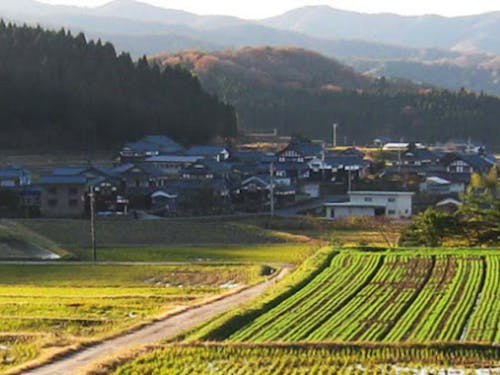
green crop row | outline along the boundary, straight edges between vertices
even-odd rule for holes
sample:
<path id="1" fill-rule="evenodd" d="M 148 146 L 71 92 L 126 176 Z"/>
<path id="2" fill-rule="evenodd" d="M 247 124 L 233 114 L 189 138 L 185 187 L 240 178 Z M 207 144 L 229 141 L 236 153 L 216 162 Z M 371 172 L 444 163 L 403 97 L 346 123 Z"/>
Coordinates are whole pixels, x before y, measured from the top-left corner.
<path id="1" fill-rule="evenodd" d="M 254 342 L 321 342 L 325 341 L 356 342 L 480 342 L 491 343 L 498 342 L 500 327 L 500 290 L 499 255 L 472 256 L 463 254 L 454 255 L 419 255 L 399 253 L 369 254 L 342 252 L 310 282 L 272 308 L 231 332 L 228 340 L 235 342 L 247 341 Z"/>
<path id="2" fill-rule="evenodd" d="M 391 255 L 386 257 L 384 265 L 369 284 L 342 309 L 325 323 L 323 328 L 309 338 L 316 341 L 322 341 L 326 340 L 333 341 L 339 340 L 344 341 L 377 341 L 391 321 L 392 316 L 397 314 L 404 306 L 405 301 L 412 297 L 413 292 L 419 289 L 425 280 L 426 271 L 431 261 L 431 257 L 404 257 Z"/>
<path id="3" fill-rule="evenodd" d="M 484 342 L 500 342 L 500 257 L 486 257 L 486 275 L 478 303 L 471 317 L 466 334 L 467 339 Z"/>
<path id="4" fill-rule="evenodd" d="M 330 267 L 326 268 L 322 273 L 304 288 L 267 313 L 261 316 L 245 328 L 230 338 L 234 340 L 271 341 L 276 340 L 299 341 L 305 339 L 315 328 L 319 321 L 324 320 L 333 314 L 334 308 L 340 306 L 355 295 L 359 285 L 370 279 L 373 271 L 378 269 L 381 263 L 382 257 L 378 256 L 351 256 L 345 254 L 335 257 Z"/>
<path id="5" fill-rule="evenodd" d="M 385 342 L 395 342 L 407 340 L 414 329 L 422 320 L 422 316 L 427 312 L 429 308 L 439 296 L 449 283 L 454 271 L 455 258 L 444 256 L 439 256 L 435 258 L 431 274 L 429 279 L 413 302 L 410 308 L 406 310 L 384 339 Z"/>

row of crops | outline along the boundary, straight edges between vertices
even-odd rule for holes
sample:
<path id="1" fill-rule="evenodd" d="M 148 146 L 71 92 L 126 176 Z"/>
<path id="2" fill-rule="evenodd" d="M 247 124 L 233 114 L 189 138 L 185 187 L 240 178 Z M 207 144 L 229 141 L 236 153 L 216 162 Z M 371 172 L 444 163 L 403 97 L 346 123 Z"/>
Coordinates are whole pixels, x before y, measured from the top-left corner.
<path id="1" fill-rule="evenodd" d="M 270 342 L 275 341 L 290 342 L 468 342 L 500 343 L 500 255 L 426 255 L 341 253 L 333 258 L 330 265 L 300 291 L 229 336 L 230 341 Z"/>
<path id="2" fill-rule="evenodd" d="M 152 350 L 130 362 L 115 367 L 111 366 L 108 372 L 118 375 L 133 374 L 169 374 L 173 375 L 204 374 L 252 374 L 256 375 L 271 374 L 297 375 L 302 374 L 402 374 L 433 373 L 430 369 L 438 369 L 443 366 L 462 368 L 475 367 L 486 364 L 498 363 L 500 349 L 486 348 L 461 348 L 425 347 L 417 349 L 407 346 L 375 347 L 322 345 L 317 347 L 311 346 L 284 346 L 280 345 L 246 346 L 231 345 L 227 346 L 210 345 L 204 346 L 195 345 L 191 346 L 169 346 Z M 398 366 L 386 365 L 388 357 Z M 464 372 L 452 372 L 457 374 L 470 372 L 462 370 Z M 426 367 L 430 372 L 425 372 Z M 412 362 L 408 363 L 410 357 Z"/>

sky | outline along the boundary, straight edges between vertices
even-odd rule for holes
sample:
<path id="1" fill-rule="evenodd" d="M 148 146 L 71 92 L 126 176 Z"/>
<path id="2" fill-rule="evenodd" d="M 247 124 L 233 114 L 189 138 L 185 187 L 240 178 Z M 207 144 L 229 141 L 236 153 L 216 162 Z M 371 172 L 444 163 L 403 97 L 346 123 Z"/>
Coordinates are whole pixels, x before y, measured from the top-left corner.
<path id="1" fill-rule="evenodd" d="M 140 0 L 154 5 L 167 8 L 180 9 L 199 14 L 222 14 L 254 19 L 277 15 L 291 9 L 308 5 L 329 5 L 335 8 L 371 13 L 388 12 L 406 15 L 439 14 L 446 16 L 454 16 L 475 14 L 492 11 L 500 11 L 500 0 L 332 0 L 324 0 L 320 1 L 310 0 L 255 0 L 251 1 L 233 0 Z M 111 0 L 38 0 L 46 3 L 72 5 L 92 7 L 104 4 Z"/>

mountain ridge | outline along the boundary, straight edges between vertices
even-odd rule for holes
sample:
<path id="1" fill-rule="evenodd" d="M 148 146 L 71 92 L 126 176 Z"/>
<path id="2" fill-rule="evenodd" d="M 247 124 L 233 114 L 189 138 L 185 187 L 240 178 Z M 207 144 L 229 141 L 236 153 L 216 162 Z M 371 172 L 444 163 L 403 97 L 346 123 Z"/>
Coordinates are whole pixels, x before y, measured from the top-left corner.
<path id="1" fill-rule="evenodd" d="M 55 29 L 64 26 L 76 33 L 82 31 L 92 38 L 111 41 L 118 50 L 130 52 L 136 58 L 145 55 L 153 55 L 163 51 L 171 53 L 193 48 L 209 51 L 221 51 L 233 48 L 267 45 L 274 47 L 285 46 L 294 46 L 308 49 L 346 62 L 362 72 L 382 76 L 410 79 L 455 90 L 464 87 L 500 95 L 500 83 L 495 79 L 500 73 L 498 61 L 500 50 L 500 12 L 490 12 L 466 17 L 420 16 L 401 16 L 393 14 L 369 14 L 340 10 L 327 6 L 312 6 L 295 9 L 281 15 L 256 22 L 229 16 L 205 16 L 183 11 L 161 8 L 133 0 L 120 0 L 95 8 L 83 8 L 45 4 L 32 0 L 0 0 L 0 15 L 9 20 L 38 24 Z M 421 35 L 414 23 L 421 24 L 425 30 L 427 22 L 465 25 L 460 33 L 453 32 L 453 41 L 435 43 L 439 47 L 429 47 L 434 43 L 426 42 L 424 47 L 412 47 L 413 42 L 404 39 L 410 28 L 410 35 Z M 282 27 L 271 23 L 291 15 L 307 21 L 303 25 Z M 401 34 L 401 40 L 378 38 L 371 40 L 360 33 L 374 31 L 381 33 L 385 31 L 391 36 Z M 308 27 L 325 23 L 334 25 L 335 36 L 327 29 L 315 36 Z M 431 41 L 447 34 L 447 28 L 436 30 L 435 26 L 425 33 Z M 381 19 L 388 25 L 376 26 L 365 23 L 365 19 Z M 331 13 L 346 17 L 341 23 L 333 22 L 327 16 Z M 328 18 L 325 22 L 316 21 L 318 15 Z M 471 25 L 479 25 L 477 30 L 470 31 Z M 487 52 L 470 52 L 483 49 Z M 312 14 L 309 19 L 304 13 Z M 358 31 L 349 32 L 353 27 Z M 353 22 L 351 16 L 359 21 Z M 408 21 L 413 24 L 405 26 Z"/>
<path id="2" fill-rule="evenodd" d="M 235 107 L 238 114 L 240 129 L 253 131 L 277 129 L 281 135 L 300 134 L 309 137 L 327 139 L 331 136 L 331 124 L 336 121 L 341 126 L 340 139 L 346 139 L 345 144 L 364 144 L 381 135 L 427 142 L 445 141 L 452 138 L 465 138 L 469 136 L 494 146 L 500 142 L 500 138 L 496 136 L 497 118 L 500 113 L 500 99 L 486 95 L 480 95 L 463 90 L 455 92 L 419 85 L 406 81 L 378 78 L 362 75 L 337 61 L 313 52 L 298 48 L 247 47 L 242 49 L 211 53 L 195 51 L 155 56 L 150 60 L 164 67 L 180 65 L 194 73 L 199 79 L 204 89 L 216 95 Z"/>

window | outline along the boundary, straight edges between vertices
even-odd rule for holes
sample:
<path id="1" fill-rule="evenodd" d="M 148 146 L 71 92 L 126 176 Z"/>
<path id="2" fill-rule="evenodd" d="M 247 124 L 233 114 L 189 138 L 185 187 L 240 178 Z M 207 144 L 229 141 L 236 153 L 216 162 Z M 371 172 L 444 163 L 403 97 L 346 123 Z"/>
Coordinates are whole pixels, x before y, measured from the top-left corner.
<path id="1" fill-rule="evenodd" d="M 396 213 L 396 211 L 394 210 L 388 210 L 388 214 L 391 215 L 395 215 Z"/>
<path id="2" fill-rule="evenodd" d="M 391 197 L 393 198 L 388 198 L 388 202 L 392 203 L 396 202 L 396 198 Z"/>
<path id="3" fill-rule="evenodd" d="M 69 190 L 69 194 L 72 195 L 77 195 L 78 193 L 78 189 L 74 187 L 70 187 Z"/>
<path id="4" fill-rule="evenodd" d="M 50 187 L 48 190 L 49 194 L 57 194 L 57 188 L 55 187 Z"/>
<path id="5" fill-rule="evenodd" d="M 48 206 L 53 207 L 57 206 L 58 205 L 58 201 L 55 199 L 49 199 L 48 202 Z"/>
<path id="6" fill-rule="evenodd" d="M 68 203 L 70 207 L 77 207 L 78 205 L 78 200 L 76 199 L 70 199 Z"/>
<path id="7" fill-rule="evenodd" d="M 373 198 L 371 197 L 365 197 L 364 200 L 366 202 L 372 202 L 373 200 Z"/>

